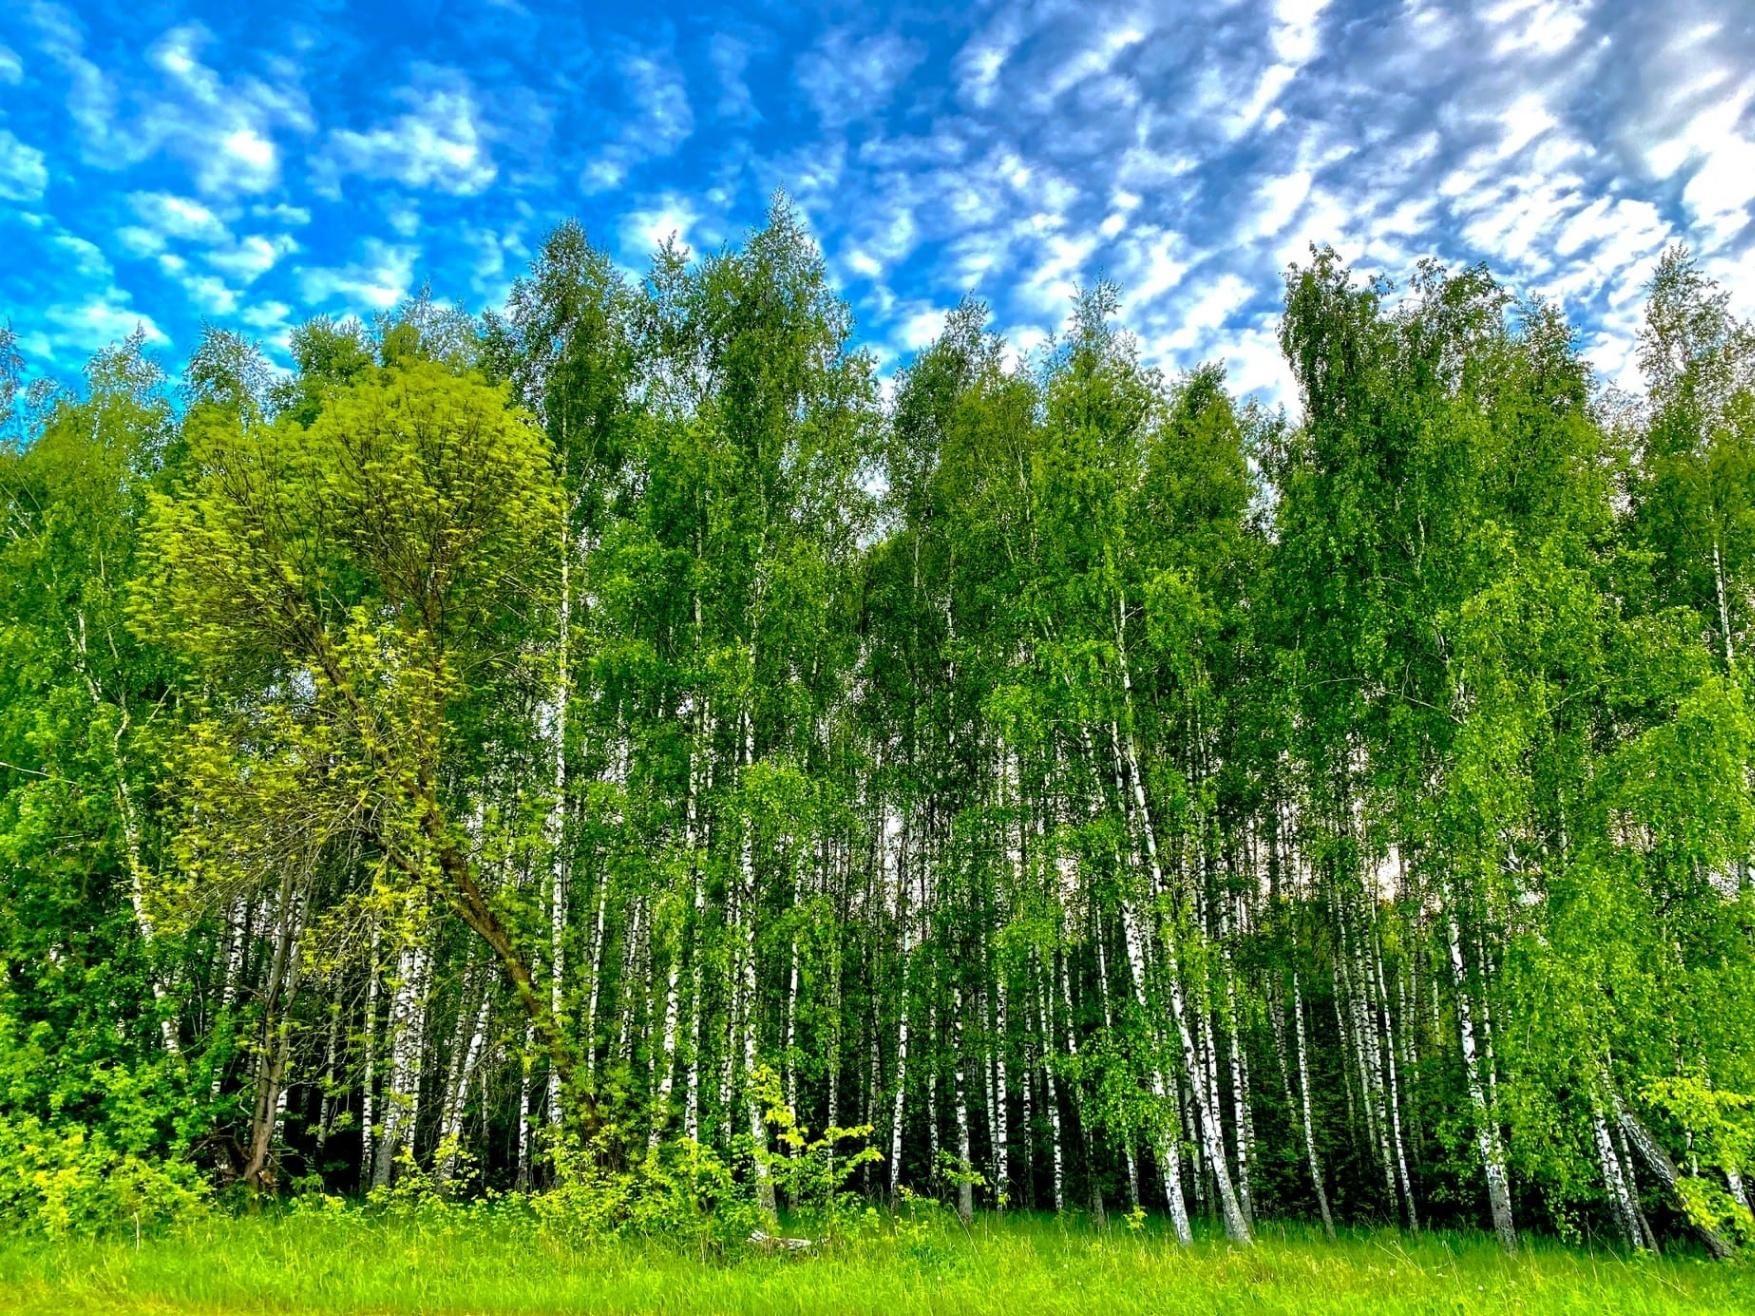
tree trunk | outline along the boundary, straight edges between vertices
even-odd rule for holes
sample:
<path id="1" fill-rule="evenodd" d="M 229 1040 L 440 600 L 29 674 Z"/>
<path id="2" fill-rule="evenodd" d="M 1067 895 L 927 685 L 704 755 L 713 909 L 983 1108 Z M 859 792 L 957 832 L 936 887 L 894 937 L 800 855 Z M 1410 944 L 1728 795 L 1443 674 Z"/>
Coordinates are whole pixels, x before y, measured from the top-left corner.
<path id="1" fill-rule="evenodd" d="M 967 1105 L 962 1013 L 963 1000 L 960 988 L 955 991 L 953 999 L 953 1045 L 955 1069 L 955 1111 L 958 1140 L 959 1171 L 957 1208 L 959 1217 L 966 1228 L 972 1222 L 973 1192 L 969 1113 Z"/>
<path id="2" fill-rule="evenodd" d="M 1189 1023 L 1173 935 L 1164 936 L 1165 979 L 1171 996 L 1172 1018 L 1179 1035 L 1185 1067 L 1193 1087 L 1199 1133 L 1209 1170 L 1215 1182 L 1227 1234 L 1233 1241 L 1249 1242 L 1252 1234 L 1239 1205 L 1226 1163 L 1216 1113 L 1207 1099 L 1202 1066 Z M 1120 738 L 1136 816 L 1135 827 L 1148 863 L 1154 889 L 1163 886 L 1155 834 L 1146 799 L 1143 781 L 1131 737 Z M 1122 668 L 1124 689 L 1131 690 L 1124 654 Z"/>
<path id="3" fill-rule="evenodd" d="M 1332 1239 L 1336 1234 L 1314 1133 L 1306 1031 L 1299 975 L 1293 970 L 1293 1002 L 1303 1133 L 1311 1177 L 1326 1235 Z"/>
<path id="4" fill-rule="evenodd" d="M 386 1187 L 390 1183 L 398 1151 L 406 1136 L 411 1138 L 418 1121 L 426 1010 L 426 978 L 430 958 L 424 938 L 418 936 L 412 945 L 404 948 L 399 957 L 397 990 L 392 1002 L 389 1032 L 391 1075 L 385 1098 L 384 1120 L 374 1168 L 373 1187 Z"/>
<path id="5" fill-rule="evenodd" d="M 1607 1195 L 1624 1239 L 1633 1251 L 1643 1251 L 1645 1242 L 1631 1190 L 1623 1171 L 1600 1104 L 1592 1100 L 1593 1135 Z"/>
<path id="6" fill-rule="evenodd" d="M 1456 914 L 1453 909 L 1447 913 L 1450 953 L 1455 984 L 1460 1041 L 1467 1085 L 1477 1133 L 1477 1143 L 1484 1170 L 1495 1231 L 1502 1246 L 1507 1252 L 1515 1252 L 1519 1243 L 1511 1211 L 1509 1181 L 1497 1123 L 1489 1108 L 1477 1063 L 1474 1032 L 1467 977 Z"/>
<path id="7" fill-rule="evenodd" d="M 1618 1093 L 1611 1089 L 1610 1098 L 1617 1121 L 1629 1144 L 1657 1177 L 1660 1183 L 1678 1204 L 1684 1203 L 1680 1174 L 1671 1158 L 1654 1136 L 1626 1105 Z M 1684 1207 L 1683 1213 L 1710 1255 L 1716 1259 L 1725 1260 L 1733 1255 L 1733 1249 L 1715 1230 L 1690 1216 Z"/>

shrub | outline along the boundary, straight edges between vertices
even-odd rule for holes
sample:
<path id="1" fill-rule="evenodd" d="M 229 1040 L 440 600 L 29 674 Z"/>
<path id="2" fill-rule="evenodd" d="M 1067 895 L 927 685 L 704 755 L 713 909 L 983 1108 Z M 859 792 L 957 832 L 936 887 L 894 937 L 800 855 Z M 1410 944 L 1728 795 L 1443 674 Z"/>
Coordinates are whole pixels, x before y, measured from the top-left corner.
<path id="1" fill-rule="evenodd" d="M 206 1209 L 210 1192 L 193 1166 L 175 1161 L 155 1163 L 111 1145 L 101 1133 L 89 1134 L 82 1127 L 47 1125 L 33 1116 L 0 1118 L 0 1220 L 16 1228 L 57 1237 L 71 1233 L 142 1232 L 189 1219 Z"/>

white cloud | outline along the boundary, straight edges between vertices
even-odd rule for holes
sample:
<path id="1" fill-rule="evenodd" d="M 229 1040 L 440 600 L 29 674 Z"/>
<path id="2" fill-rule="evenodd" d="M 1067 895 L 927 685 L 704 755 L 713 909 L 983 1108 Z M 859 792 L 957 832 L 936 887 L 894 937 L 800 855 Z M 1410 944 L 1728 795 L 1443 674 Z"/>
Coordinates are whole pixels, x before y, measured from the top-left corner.
<path id="1" fill-rule="evenodd" d="M 1310 169 L 1296 169 L 1289 173 L 1266 179 L 1257 189 L 1257 213 L 1253 227 L 1254 236 L 1273 237 L 1284 231 L 1298 215 L 1311 191 L 1315 176 Z"/>
<path id="2" fill-rule="evenodd" d="M 220 149 L 247 169 L 261 174 L 273 171 L 278 158 L 276 149 L 271 142 L 253 127 L 241 126 L 227 133 L 220 141 Z"/>
<path id="3" fill-rule="evenodd" d="M 656 154 L 669 154 L 693 133 L 693 115 L 685 79 L 673 58 L 641 54 L 628 58 L 623 65 L 623 71 L 643 118 L 637 130 L 654 144 Z"/>
<path id="4" fill-rule="evenodd" d="M 337 300 L 356 306 L 361 305 L 374 310 L 388 310 L 408 295 L 419 250 L 411 245 L 386 243 L 378 239 L 367 239 L 363 244 L 364 258 L 340 267 L 302 267 L 297 272 L 304 299 L 315 307 Z"/>
<path id="5" fill-rule="evenodd" d="M 910 313 L 901 320 L 894 336 L 898 344 L 907 351 L 916 352 L 928 346 L 939 337 L 943 330 L 945 322 L 945 312 L 939 309 L 923 308 Z"/>
<path id="6" fill-rule="evenodd" d="M 309 209 L 284 203 L 278 203 L 271 205 L 259 205 L 252 207 L 250 213 L 256 218 L 276 221 L 291 226 L 302 226 L 310 223 L 312 217 Z"/>
<path id="7" fill-rule="evenodd" d="M 671 156 L 694 131 L 694 118 L 686 81 L 670 51 L 634 53 L 623 58 L 618 65 L 620 86 L 629 103 L 622 134 L 584 167 L 579 178 L 586 193 L 597 193 L 620 188 L 633 168 L 646 162 Z"/>
<path id="8" fill-rule="evenodd" d="M 228 241 L 230 235 L 225 226 L 213 211 L 202 203 L 193 199 L 163 192 L 138 192 L 129 194 L 129 203 L 146 228 L 161 239 L 172 238 L 203 243 L 218 243 Z"/>
<path id="9" fill-rule="evenodd" d="M 1497 116 L 1503 132 L 1497 151 L 1501 158 L 1510 157 L 1558 125 L 1558 121 L 1549 109 L 1539 93 L 1532 92 L 1522 95 Z"/>
<path id="10" fill-rule="evenodd" d="M 1145 268 L 1138 279 L 1132 286 L 1131 294 L 1139 303 L 1149 303 L 1179 285 L 1188 269 L 1188 265 L 1174 254 L 1178 247 L 1172 236 L 1150 251 Z"/>
<path id="11" fill-rule="evenodd" d="M 92 354 L 115 343 L 138 330 L 148 343 L 162 344 L 169 340 L 150 316 L 132 309 L 124 292 L 111 288 L 100 294 L 75 303 L 59 303 L 46 308 L 42 318 L 46 328 L 35 348 L 47 355 Z"/>
<path id="12" fill-rule="evenodd" d="M 889 32 L 857 39 L 844 30 L 836 30 L 799 58 L 796 79 L 827 130 L 836 131 L 855 121 L 877 116 L 885 109 L 896 88 L 924 57 L 924 49 L 917 43 Z"/>
<path id="13" fill-rule="evenodd" d="M 1031 327 L 1058 322 L 1075 287 L 1105 275 L 1121 284 L 1125 319 L 1166 363 L 1197 351 L 1231 356 L 1235 384 L 1273 394 L 1275 343 L 1265 315 L 1287 260 L 1303 260 L 1312 241 L 1332 242 L 1360 268 L 1404 277 L 1414 258 L 1487 259 L 1512 287 L 1560 298 L 1596 349 L 1624 361 L 1629 312 L 1655 250 L 1684 238 L 1755 298 L 1755 36 L 1731 0 L 1677 0 L 1663 12 L 1594 0 L 1397 0 L 1365 17 L 1330 0 L 1226 0 L 1171 30 L 1160 4 L 1115 0 L 970 6 L 962 48 L 928 60 L 918 14 L 868 15 L 836 29 L 806 22 L 804 53 L 787 66 L 774 36 L 749 22 L 707 35 L 604 46 L 523 79 L 512 47 L 470 50 L 464 73 L 419 66 L 377 118 L 329 120 L 312 156 L 316 183 L 333 199 L 347 180 L 354 225 L 380 238 L 330 265 L 294 270 L 309 222 L 298 135 L 315 131 L 298 64 L 317 54 L 305 36 L 275 31 L 235 59 L 199 24 L 106 28 L 37 0 L 25 39 L 32 93 L 65 102 L 73 134 L 26 147 L 0 127 L 0 197 L 87 184 L 80 170 L 143 168 L 103 194 L 148 186 L 133 210 L 100 216 L 104 253 L 144 259 L 210 309 L 234 300 L 233 319 L 254 313 L 246 288 L 270 294 L 263 329 L 280 333 L 304 296 L 366 309 L 392 304 L 412 281 L 423 225 L 444 223 L 434 278 L 452 292 L 491 298 L 524 259 L 518 239 L 569 203 L 535 193 L 558 178 L 601 194 L 596 225 L 633 266 L 670 232 L 698 248 L 716 243 L 768 188 L 786 187 L 825 243 L 833 276 L 853 292 L 862 332 L 887 354 L 927 333 L 939 308 L 972 289 L 993 301 L 997 322 Z M 328 99 L 390 73 L 345 50 L 312 86 Z M 800 100 L 778 150 L 758 130 L 761 104 Z M 40 238 L 31 252 L 71 271 L 90 253 Z M 712 115 L 712 140 L 683 171 L 664 167 L 703 126 Z M 476 195 L 493 187 L 493 219 L 428 194 Z M 0 89 L 24 79 L 24 65 L 0 46 Z M 82 306 L 81 297 L 36 296 L 33 305 Z M 53 222 L 26 210 L 16 231 Z M 98 303 L 126 315 L 121 294 Z"/>
<path id="14" fill-rule="evenodd" d="M 139 225 L 124 225 L 115 229 L 115 236 L 122 249 L 129 255 L 140 258 L 145 258 L 163 251 L 166 241 L 164 235 L 155 229 Z"/>
<path id="15" fill-rule="evenodd" d="M 1176 353 L 1185 353 L 1210 336 L 1249 301 L 1255 290 L 1236 273 L 1226 272 L 1204 286 L 1196 288 L 1176 309 L 1176 319 L 1180 326 L 1166 338 L 1166 346 Z"/>
<path id="16" fill-rule="evenodd" d="M 746 76 L 751 53 L 749 44 L 727 33 L 719 32 L 710 37 L 708 50 L 709 58 L 719 82 L 720 91 L 716 111 L 722 118 L 743 121 L 759 118 Z"/>
<path id="17" fill-rule="evenodd" d="M 1220 336 L 1209 345 L 1206 353 L 1207 359 L 1223 360 L 1227 367 L 1227 384 L 1239 393 L 1253 395 L 1268 406 L 1293 405 L 1297 402 L 1296 382 L 1280 348 L 1277 325 L 1272 316 L 1248 327 Z"/>
<path id="18" fill-rule="evenodd" d="M 1085 263 L 1097 245 L 1097 239 L 1089 235 L 1068 236 L 1054 233 L 1042 242 L 1046 255 L 1018 291 L 1025 303 L 1038 311 L 1065 311 L 1076 296 L 1083 281 Z"/>
<path id="19" fill-rule="evenodd" d="M 29 203 L 35 202 L 41 199 L 47 187 L 48 177 L 44 153 L 24 143 L 8 130 L 0 127 L 0 199 Z"/>
<path id="20" fill-rule="evenodd" d="M 260 330 L 269 330 L 283 328 L 292 312 L 292 308 L 283 302 L 272 300 L 267 301 L 254 301 L 239 312 L 238 318 L 247 325 Z"/>
<path id="21" fill-rule="evenodd" d="M 1723 80 L 1722 69 L 1695 70 L 1695 77 L 1676 88 L 1663 109 L 1668 116 L 1680 109 L 1686 118 L 1679 126 L 1655 135 L 1658 139 L 1645 149 L 1644 164 L 1660 180 L 1670 177 L 1691 160 L 1710 155 L 1718 145 L 1738 135 L 1740 122 L 1755 96 L 1755 75 L 1726 92 L 1718 89 Z M 1701 105 L 1700 109 L 1688 114 L 1686 106 Z"/>
<path id="22" fill-rule="evenodd" d="M 98 246 L 88 240 L 71 234 L 61 233 L 51 239 L 51 246 L 57 251 L 60 260 L 66 263 L 62 268 L 68 268 L 83 280 L 108 282 L 114 279 L 114 271 L 108 259 Z"/>
<path id="23" fill-rule="evenodd" d="M 671 238 L 687 248 L 690 231 L 702 218 L 690 201 L 678 194 L 660 198 L 656 203 L 630 213 L 623 219 L 620 228 L 623 243 L 630 256 L 646 257 Z"/>
<path id="24" fill-rule="evenodd" d="M 67 10 L 46 1 L 29 10 L 39 34 L 39 48 L 67 79 L 67 110 L 85 161 L 107 169 L 126 168 L 167 149 L 189 163 L 197 189 L 210 195 L 264 192 L 279 181 L 279 160 L 271 138 L 275 129 L 309 131 L 313 122 L 295 70 L 283 61 L 268 61 L 274 80 L 247 75 L 227 80 L 199 57 L 212 35 L 200 24 L 185 24 L 168 30 L 145 48 L 145 63 L 158 77 L 148 82 L 125 77 L 122 65 L 104 69 L 86 56 L 80 24 Z"/>
<path id="25" fill-rule="evenodd" d="M 968 42 L 955 58 L 959 96 L 977 108 L 986 108 L 993 103 L 1002 70 L 1022 38 L 1020 9 L 1002 5 L 984 31 Z"/>
<path id="26" fill-rule="evenodd" d="M 1544 56 L 1556 55 L 1570 48 L 1586 27 L 1591 5 L 1585 0 L 1508 0 L 1485 12 L 1483 17 L 1501 31 L 1493 50 L 1494 57 L 1503 58 L 1522 53 Z"/>
<path id="27" fill-rule="evenodd" d="M 187 107 L 165 131 L 175 131 L 191 139 L 199 189 L 212 194 L 265 191 L 279 180 L 279 155 L 268 134 L 272 123 L 279 121 L 300 128 L 309 128 L 309 113 L 296 89 L 274 88 L 252 78 L 228 86 L 218 73 L 199 59 L 199 52 L 211 37 L 198 23 L 172 29 L 149 51 L 149 57 L 187 97 Z"/>
<path id="28" fill-rule="evenodd" d="M 1755 202 L 1755 140 L 1740 136 L 1731 136 L 1719 143 L 1700 164 L 1683 190 L 1682 199 L 1698 225 L 1709 234 L 1714 245 L 1736 234 L 1751 222 L 1751 204 Z"/>
<path id="29" fill-rule="evenodd" d="M 398 91 L 396 98 L 409 108 L 379 127 L 363 132 L 340 130 L 330 135 L 328 160 L 336 171 L 392 180 L 412 188 L 428 188 L 460 195 L 480 194 L 494 179 L 498 171 L 489 153 L 485 134 L 477 121 L 478 111 L 471 83 L 458 71 L 425 66 L 417 71 L 415 83 Z"/>
<path id="30" fill-rule="evenodd" d="M 1512 179 L 1496 202 L 1479 210 L 1461 229 L 1461 237 L 1475 248 L 1490 255 L 1502 267 L 1507 264 L 1533 272 L 1544 272 L 1552 263 L 1543 249 L 1581 199 L 1578 191 L 1581 181 L 1575 174 L 1549 178 L 1538 175 Z"/>
<path id="31" fill-rule="evenodd" d="M 1284 63 L 1276 63 L 1264 70 L 1249 98 L 1229 119 L 1229 136 L 1236 137 L 1243 135 L 1266 117 L 1269 110 L 1296 76 L 1296 66 Z"/>
<path id="32" fill-rule="evenodd" d="M 244 284 L 250 283 L 274 267 L 282 258 L 299 250 L 298 244 L 289 236 L 283 234 L 271 235 L 250 234 L 240 238 L 232 248 L 209 251 L 205 258 L 209 265 Z"/>
<path id="33" fill-rule="evenodd" d="M 867 252 L 856 247 L 845 255 L 844 262 L 853 272 L 867 279 L 877 279 L 882 275 L 884 267 L 880 262 Z"/>
<path id="34" fill-rule="evenodd" d="M 1069 90 L 1087 80 L 1108 71 L 1122 54 L 1144 41 L 1147 34 L 1131 21 L 1126 20 L 1101 32 L 1095 40 L 1062 62 L 1042 80 L 1035 94 L 1036 104 L 1045 107 L 1050 105 Z"/>
<path id="35" fill-rule="evenodd" d="M 182 281 L 186 293 L 206 314 L 214 316 L 230 316 L 238 307 L 238 295 L 219 278 L 208 275 L 190 275 Z"/>
<path id="36" fill-rule="evenodd" d="M 1049 339 L 1049 331 L 1036 323 L 1011 327 L 1004 335 L 1007 344 L 1006 363 L 1009 369 L 1017 369 L 1028 364 L 1033 354 L 1046 345 Z"/>
<path id="37" fill-rule="evenodd" d="M 1295 67 L 1308 63 L 1316 56 L 1320 48 L 1320 22 L 1330 0 L 1276 0 L 1274 7 L 1275 23 L 1269 36 L 1279 61 Z"/>

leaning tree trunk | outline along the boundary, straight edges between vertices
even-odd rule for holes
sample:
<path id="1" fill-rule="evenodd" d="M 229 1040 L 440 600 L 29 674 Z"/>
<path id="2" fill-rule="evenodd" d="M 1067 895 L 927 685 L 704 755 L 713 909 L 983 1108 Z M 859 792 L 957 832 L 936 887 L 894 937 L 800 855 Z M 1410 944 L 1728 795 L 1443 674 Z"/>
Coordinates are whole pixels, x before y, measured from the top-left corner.
<path id="1" fill-rule="evenodd" d="M 1680 1204 L 1684 1202 L 1680 1174 L 1673 1161 L 1652 1133 L 1625 1104 L 1617 1091 L 1611 1089 L 1609 1095 L 1617 1121 L 1628 1143 L 1656 1176 L 1666 1191 Z M 1711 1256 L 1719 1260 L 1727 1259 L 1734 1253 L 1727 1241 L 1708 1225 L 1692 1217 L 1684 1208 L 1683 1213 Z"/>

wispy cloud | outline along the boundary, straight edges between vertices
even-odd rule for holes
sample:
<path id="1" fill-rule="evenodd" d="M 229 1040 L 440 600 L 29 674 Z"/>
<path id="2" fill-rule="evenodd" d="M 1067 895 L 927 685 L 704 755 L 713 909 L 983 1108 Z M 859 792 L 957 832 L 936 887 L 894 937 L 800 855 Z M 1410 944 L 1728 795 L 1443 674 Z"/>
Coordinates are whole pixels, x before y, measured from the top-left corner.
<path id="1" fill-rule="evenodd" d="M 825 128 L 835 132 L 852 122 L 881 116 L 899 87 L 925 55 L 921 44 L 890 32 L 857 36 L 843 29 L 829 33 L 798 58 L 797 83 Z"/>
<path id="2" fill-rule="evenodd" d="M 601 193 L 624 186 L 632 169 L 646 161 L 665 158 L 673 154 L 694 131 L 694 117 L 687 81 L 670 50 L 624 54 L 616 63 L 615 69 L 622 119 L 609 144 L 594 155 L 583 172 L 582 183 L 587 193 Z"/>
<path id="3" fill-rule="evenodd" d="M 339 190 L 341 178 L 351 173 L 392 181 L 413 189 L 431 189 L 463 195 L 480 194 L 494 181 L 497 171 L 488 149 L 470 79 L 454 69 L 425 65 L 416 68 L 413 82 L 395 94 L 405 110 L 364 131 L 338 130 L 330 136 L 326 161 L 337 177 L 331 186 Z"/>
<path id="4" fill-rule="evenodd" d="M 393 307 L 412 291 L 414 269 L 420 255 L 419 249 L 409 244 L 397 244 L 369 238 L 362 243 L 360 257 L 341 265 L 300 267 L 297 274 L 303 300 L 314 309 L 361 309 L 382 312 Z"/>
<path id="5" fill-rule="evenodd" d="M 262 62 L 262 72 L 225 77 L 202 57 L 215 38 L 202 23 L 186 23 L 167 30 L 145 43 L 143 57 L 131 49 L 126 60 L 104 66 L 89 56 L 85 32 L 75 16 L 55 4 L 38 2 L 29 11 L 36 29 L 38 49 L 63 78 L 67 114 L 75 131 L 73 144 L 87 162 L 111 171 L 132 167 L 164 151 L 182 160 L 198 190 L 211 193 L 262 192 L 276 185 L 280 177 L 280 150 L 274 138 L 281 132 L 308 133 L 314 122 L 292 60 L 270 57 Z"/>
<path id="6" fill-rule="evenodd" d="M 8 130 L 0 128 L 0 198 L 18 202 L 34 202 L 41 199 L 47 187 L 48 174 L 44 152 L 26 144 Z"/>

